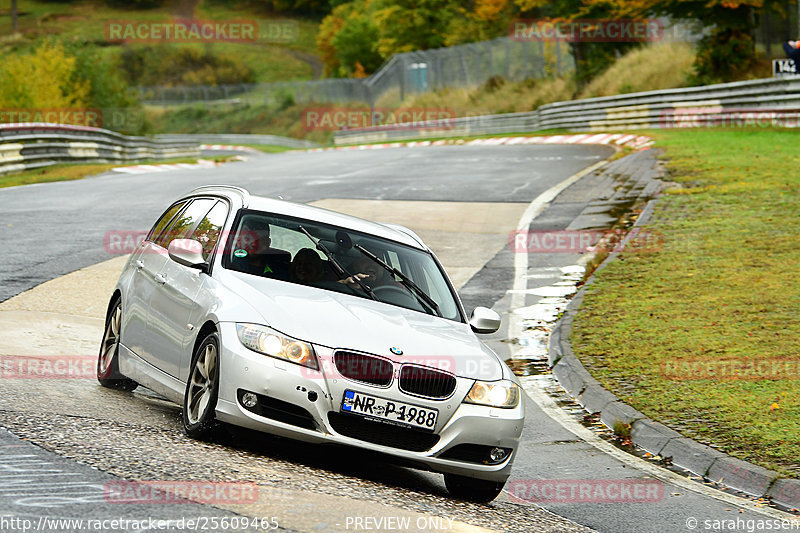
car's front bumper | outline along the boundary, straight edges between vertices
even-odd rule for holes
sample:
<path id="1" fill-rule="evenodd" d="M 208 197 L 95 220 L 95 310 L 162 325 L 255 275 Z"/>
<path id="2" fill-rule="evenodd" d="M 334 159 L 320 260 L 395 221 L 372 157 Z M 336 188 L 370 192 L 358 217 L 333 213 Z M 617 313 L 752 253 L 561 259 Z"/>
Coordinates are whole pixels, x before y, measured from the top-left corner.
<path id="1" fill-rule="evenodd" d="M 240 344 L 234 323 L 221 323 L 220 393 L 216 411 L 218 420 L 308 442 L 350 445 L 394 456 L 421 468 L 502 482 L 509 477 L 524 421 L 524 401 L 510 410 L 462 403 L 473 381 L 459 378 L 455 393 L 447 400 L 429 400 L 408 395 L 399 391 L 395 383 L 387 388 L 374 387 L 343 378 L 326 364 L 326 374 L 253 352 Z M 434 432 L 440 438 L 426 451 L 415 451 L 355 438 L 334 429 L 328 413 L 339 413 L 345 389 L 439 410 L 439 417 Z M 241 405 L 238 392 L 244 390 L 302 408 L 314 424 L 303 423 L 303 417 L 267 417 L 252 412 Z M 498 464 L 485 464 L 474 460 L 458 460 L 439 457 L 460 444 L 467 444 L 512 449 L 508 457 Z M 333 350 L 316 347 L 318 356 L 325 362 L 331 359 Z M 377 430 L 404 431 L 380 422 L 367 422 Z M 360 419 L 353 415 L 341 415 Z"/>

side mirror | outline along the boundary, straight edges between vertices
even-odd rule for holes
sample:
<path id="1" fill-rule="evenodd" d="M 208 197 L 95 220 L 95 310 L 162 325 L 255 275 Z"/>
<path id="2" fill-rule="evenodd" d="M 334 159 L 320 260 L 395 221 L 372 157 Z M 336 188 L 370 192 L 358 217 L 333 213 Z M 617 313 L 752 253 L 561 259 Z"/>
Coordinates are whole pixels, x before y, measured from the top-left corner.
<path id="1" fill-rule="evenodd" d="M 176 239 L 170 242 L 168 249 L 168 256 L 174 261 L 182 265 L 193 268 L 197 268 L 206 273 L 209 267 L 203 257 L 203 249 L 202 245 L 199 241 L 190 239 Z"/>
<path id="2" fill-rule="evenodd" d="M 476 307 L 472 313 L 469 322 L 471 328 L 475 333 L 484 334 L 488 334 L 496 332 L 499 328 L 501 324 L 501 317 L 494 311 L 485 307 Z"/>

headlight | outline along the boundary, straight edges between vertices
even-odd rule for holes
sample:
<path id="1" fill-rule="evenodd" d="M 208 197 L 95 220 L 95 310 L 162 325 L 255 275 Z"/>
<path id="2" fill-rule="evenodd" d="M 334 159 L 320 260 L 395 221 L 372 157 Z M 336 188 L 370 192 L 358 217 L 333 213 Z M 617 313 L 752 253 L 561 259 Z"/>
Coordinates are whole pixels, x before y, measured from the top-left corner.
<path id="1" fill-rule="evenodd" d="M 237 331 L 240 342 L 246 347 L 254 351 L 304 366 L 318 370 L 319 366 L 311 344 L 283 335 L 267 327 L 254 324 L 237 324 Z"/>
<path id="2" fill-rule="evenodd" d="M 512 408 L 518 406 L 520 396 L 519 391 L 519 387 L 513 382 L 506 380 L 492 382 L 476 381 L 463 402 L 502 408 Z"/>

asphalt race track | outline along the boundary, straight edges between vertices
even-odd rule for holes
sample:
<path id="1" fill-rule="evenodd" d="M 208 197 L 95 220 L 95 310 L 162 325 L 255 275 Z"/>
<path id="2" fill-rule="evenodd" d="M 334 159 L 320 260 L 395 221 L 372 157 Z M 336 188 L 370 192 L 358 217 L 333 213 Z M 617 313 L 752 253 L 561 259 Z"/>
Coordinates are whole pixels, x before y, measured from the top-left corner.
<path id="1" fill-rule="evenodd" d="M 212 444 L 186 439 L 180 426 L 180 409 L 141 389 L 133 394 L 105 390 L 92 380 L 0 380 L 0 428 L 0 458 L 0 531 L 16 531 L 2 519 L 22 516 L 35 523 L 43 517 L 103 518 L 148 516 L 169 520 L 195 516 L 275 518 L 276 529 L 294 531 L 484 531 L 576 531 L 633 532 L 690 531 L 695 517 L 702 532 L 704 520 L 739 520 L 742 525 L 716 530 L 747 531 L 747 520 L 766 520 L 786 516 L 665 471 L 620 451 L 613 451 L 577 423 L 573 415 L 547 403 L 547 390 L 528 398 L 528 417 L 512 480 L 653 480 L 662 483 L 660 497 L 645 503 L 604 503 L 578 502 L 539 505 L 504 494 L 487 507 L 449 499 L 440 476 L 388 464 L 383 459 L 344 449 L 314 447 L 235 428 L 221 433 Z M 352 204 L 353 209 L 386 209 L 386 219 L 411 218 L 426 202 L 515 204 L 506 213 L 520 212 L 544 191 L 613 154 L 610 147 L 586 145 L 451 146 L 353 151 L 297 152 L 250 157 L 247 161 L 206 169 L 131 175 L 114 173 L 82 180 L 0 189 L 0 243 L 0 302 L 73 271 L 112 259 L 103 242 L 107 232 L 146 230 L 172 200 L 195 186 L 218 183 L 241 185 L 257 195 L 331 206 Z M 108 482 L 115 479 L 240 480 L 258 484 L 259 499 L 246 505 L 110 505 L 102 490 Z M 508 306 L 504 293 L 513 283 L 504 233 L 492 228 L 490 217 L 469 231 L 495 242 L 495 257 L 480 256 L 483 245 L 463 248 L 464 258 L 481 261 L 461 286 L 470 304 Z M 536 257 L 528 268 L 548 270 L 575 259 Z M 410 519 L 411 527 L 399 528 L 398 523 L 354 522 L 354 517 Z M 467 240 L 445 252 L 457 263 L 459 249 Z M 447 248 L 448 232 L 438 231 L 438 245 Z M 452 227 L 453 238 L 464 228 Z"/>

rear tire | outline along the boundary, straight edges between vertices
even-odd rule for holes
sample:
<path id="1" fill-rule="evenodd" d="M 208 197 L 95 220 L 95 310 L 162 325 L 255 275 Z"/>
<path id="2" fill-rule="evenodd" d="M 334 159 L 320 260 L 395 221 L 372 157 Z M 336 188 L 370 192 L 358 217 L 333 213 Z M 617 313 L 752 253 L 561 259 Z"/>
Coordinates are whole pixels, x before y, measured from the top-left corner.
<path id="1" fill-rule="evenodd" d="M 506 482 L 498 482 L 478 479 L 452 474 L 444 474 L 444 481 L 450 495 L 456 498 L 472 502 L 481 503 L 488 503 L 495 499 L 501 492 Z"/>
<path id="2" fill-rule="evenodd" d="M 102 386 L 109 388 L 126 391 L 133 391 L 138 386 L 136 382 L 122 375 L 118 367 L 120 336 L 122 320 L 122 312 L 121 299 L 118 295 L 112 301 L 105 324 L 105 330 L 98 357 L 97 370 L 97 379 Z"/>
<path id="3" fill-rule="evenodd" d="M 219 335 L 215 332 L 206 336 L 198 346 L 193 357 L 183 403 L 183 423 L 185 432 L 189 437 L 197 439 L 206 439 L 212 434 L 216 426 L 215 413 L 219 390 Z"/>

